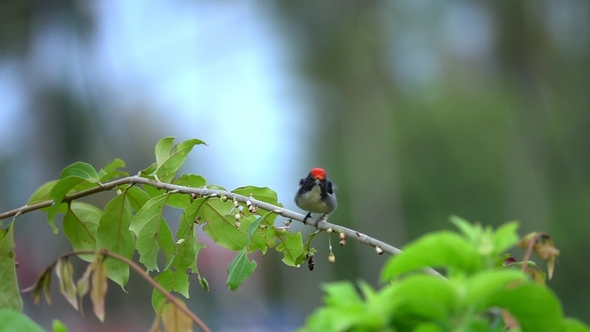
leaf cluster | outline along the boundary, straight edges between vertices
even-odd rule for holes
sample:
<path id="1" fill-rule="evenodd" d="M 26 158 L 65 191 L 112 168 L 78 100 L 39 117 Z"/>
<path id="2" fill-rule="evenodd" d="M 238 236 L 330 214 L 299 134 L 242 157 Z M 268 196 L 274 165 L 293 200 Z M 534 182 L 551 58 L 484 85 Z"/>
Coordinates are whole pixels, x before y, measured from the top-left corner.
<path id="1" fill-rule="evenodd" d="M 238 253 L 228 267 L 227 287 L 235 291 L 254 271 L 257 264 L 247 256 L 256 250 L 265 254 L 270 247 L 284 254 L 283 262 L 290 266 L 299 266 L 306 258 L 309 248 L 304 248 L 301 233 L 291 233 L 288 227 L 274 226 L 277 214 L 223 196 L 211 195 L 207 196 L 157 188 L 151 185 L 120 181 L 130 177 L 124 169 L 126 163 L 117 158 L 98 171 L 87 163 L 77 162 L 66 167 L 58 179 L 47 182 L 38 188 L 27 202 L 28 206 L 53 200 L 51 205 L 42 209 L 47 215 L 48 222 L 55 234 L 59 231 L 55 221 L 57 215 L 63 214 L 63 231 L 75 252 L 85 252 L 78 257 L 91 263 L 83 277 L 76 283 L 73 278 L 73 268 L 68 259 L 62 259 L 42 272 L 36 284 L 32 286 L 34 299 L 38 302 L 41 292 L 45 292 L 46 298 L 50 302 L 49 287 L 54 269 L 60 283 L 60 290 L 72 305 L 78 310 L 78 299 L 88 291 L 89 275 L 105 277 L 100 282 L 104 287 L 93 286 L 90 293 L 93 300 L 104 299 L 107 277 L 124 288 L 129 279 L 130 267 L 125 261 L 116 259 L 97 260 L 96 255 L 86 253 L 104 250 L 130 260 L 137 250 L 141 263 L 147 272 L 155 275 L 155 279 L 166 291 L 179 293 L 189 298 L 189 276 L 194 275 L 204 289 L 209 290 L 208 282 L 198 268 L 198 254 L 206 246 L 197 240 L 197 229 L 201 228 L 211 239 L 221 246 Z M 165 137 L 155 147 L 155 162 L 137 175 L 156 183 L 182 186 L 186 188 L 225 189 L 216 185 L 208 184 L 203 176 L 195 174 L 178 174 L 192 148 L 206 143 L 195 138 L 174 145 L 174 137 Z M 0 297 L 11 304 L 2 306 L 22 310 L 22 303 L 14 271 L 15 261 L 12 255 L 10 259 L 0 260 L 12 277 L 0 283 L 6 288 Z M 229 192 L 282 207 L 275 192 L 268 188 L 245 186 Z M 115 195 L 103 208 L 77 200 L 81 197 L 111 189 L 115 189 Z M 182 210 L 178 228 L 173 231 L 165 217 L 165 210 L 170 208 Z M 155 310 L 163 315 L 160 309 L 167 306 L 164 295 L 154 289 L 152 303 Z M 0 236 L 0 250 L 13 254 L 12 226 L 3 231 L 11 236 L 5 242 Z M 104 319 L 104 308 L 95 302 L 94 309 L 100 320 Z M 96 296 L 94 289 L 99 289 L 100 297 Z"/>
<path id="2" fill-rule="evenodd" d="M 546 233 L 529 235 L 520 240 L 516 232 L 518 224 L 512 221 L 495 230 L 472 224 L 453 216 L 451 220 L 461 232 L 442 231 L 426 235 L 407 245 L 401 254 L 391 258 L 382 269 L 381 280 L 385 285 L 378 291 L 365 283 L 336 282 L 325 285 L 324 305 L 311 315 L 302 331 L 410 331 L 431 332 L 454 331 L 564 331 L 590 331 L 580 322 L 564 317 L 560 302 L 552 291 L 545 287 L 545 275 L 537 266 L 526 260 L 519 262 L 503 252 L 517 245 L 534 250 L 540 258 L 548 261 L 549 270 L 553 270 L 553 262 L 559 253 Z M 446 270 L 447 278 L 442 278 L 422 272 L 427 266 Z M 532 252 L 526 251 L 526 258 Z"/>

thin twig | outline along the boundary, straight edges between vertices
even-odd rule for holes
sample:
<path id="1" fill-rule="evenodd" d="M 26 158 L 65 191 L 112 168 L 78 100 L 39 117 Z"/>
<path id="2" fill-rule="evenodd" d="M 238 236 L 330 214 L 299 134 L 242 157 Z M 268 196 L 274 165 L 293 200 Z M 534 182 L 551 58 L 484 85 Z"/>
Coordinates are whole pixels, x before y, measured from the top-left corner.
<path id="1" fill-rule="evenodd" d="M 207 325 L 197 316 L 190 310 L 181 303 L 179 299 L 166 290 L 159 284 L 146 272 L 137 264 L 131 260 L 125 257 L 104 249 L 99 250 L 85 250 L 68 252 L 59 256 L 57 260 L 50 264 L 48 268 L 52 268 L 56 265 L 58 261 L 70 256 L 88 254 L 92 254 L 96 255 L 98 254 L 118 260 L 128 265 L 138 272 L 144 279 L 165 296 L 168 301 L 173 303 L 178 308 L 191 318 L 191 319 L 202 331 L 211 332 Z"/>
<path id="2" fill-rule="evenodd" d="M 135 175 L 119 179 L 106 183 L 101 186 L 82 191 L 65 197 L 61 202 L 69 202 L 73 200 L 100 192 L 110 190 L 124 184 L 142 184 L 152 186 L 156 188 L 186 194 L 192 194 L 200 196 L 205 196 L 221 197 L 223 194 L 231 200 L 235 199 L 240 202 L 245 203 L 249 201 L 258 208 L 272 212 L 286 218 L 299 221 L 314 227 L 316 220 L 310 217 L 305 219 L 304 215 L 284 208 L 245 196 L 226 191 L 203 188 L 193 188 L 160 182 Z M 316 228 L 326 231 L 331 228 L 334 231 L 345 234 L 347 238 L 352 239 L 372 247 L 379 247 L 385 252 L 391 255 L 401 254 L 401 250 L 386 243 L 361 233 L 355 230 L 321 220 Z M 0 220 L 6 218 L 51 206 L 54 200 L 48 200 L 30 205 L 26 205 L 0 214 Z M 424 271 L 435 276 L 442 277 L 442 275 L 433 269 L 428 268 Z"/>

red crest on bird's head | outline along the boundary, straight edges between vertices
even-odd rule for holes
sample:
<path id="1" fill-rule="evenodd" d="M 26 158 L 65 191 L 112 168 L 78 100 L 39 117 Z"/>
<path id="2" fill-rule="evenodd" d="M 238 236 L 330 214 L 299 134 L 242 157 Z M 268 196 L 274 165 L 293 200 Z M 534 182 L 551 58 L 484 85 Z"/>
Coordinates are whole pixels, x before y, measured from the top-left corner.
<path id="1" fill-rule="evenodd" d="M 310 173 L 313 179 L 314 178 L 316 180 L 324 180 L 326 177 L 326 172 L 321 168 L 313 168 Z"/>

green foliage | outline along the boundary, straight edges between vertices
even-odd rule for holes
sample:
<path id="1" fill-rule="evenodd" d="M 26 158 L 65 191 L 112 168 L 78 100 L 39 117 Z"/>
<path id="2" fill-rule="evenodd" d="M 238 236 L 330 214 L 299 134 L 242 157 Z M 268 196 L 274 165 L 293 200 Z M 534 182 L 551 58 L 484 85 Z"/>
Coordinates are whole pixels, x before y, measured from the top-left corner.
<path id="1" fill-rule="evenodd" d="M 247 253 L 247 249 L 242 249 L 236 256 L 229 265 L 227 270 L 228 274 L 228 278 L 226 284 L 231 290 L 235 290 L 252 274 L 258 264 L 254 261 L 248 260 Z"/>
<path id="2" fill-rule="evenodd" d="M 94 206 L 86 203 L 77 202 L 73 202 L 68 208 L 63 220 L 63 229 L 66 236 L 72 244 L 73 249 L 77 251 L 84 250 L 97 250 L 96 237 L 97 229 L 103 214 L 101 210 Z M 89 262 L 93 261 L 93 255 L 80 255 L 81 258 Z"/>
<path id="3" fill-rule="evenodd" d="M 502 252 L 518 244 L 517 223 L 508 223 L 494 231 L 490 228 L 474 225 L 453 216 L 451 220 L 463 235 L 446 231 L 429 234 L 407 245 L 402 253 L 390 259 L 382 271 L 382 281 L 387 282 L 380 291 L 375 291 L 361 281 L 358 286 L 361 291 L 360 295 L 351 282 L 339 282 L 324 286 L 325 295 L 324 305 L 311 315 L 302 331 L 504 331 L 506 326 L 513 331 L 590 331 L 580 322 L 564 318 L 560 303 L 553 293 L 526 273 L 507 263 L 506 267 L 498 266 L 497 262 Z M 448 273 L 448 279 L 423 272 L 426 266 L 443 267 Z"/>
<path id="4" fill-rule="evenodd" d="M 23 302 L 20 296 L 16 273 L 16 266 L 14 248 L 14 222 L 12 222 L 4 229 L 0 229 L 0 309 L 12 309 L 22 311 L 23 306 Z"/>
<path id="5" fill-rule="evenodd" d="M 157 261 L 158 254 L 160 250 L 160 246 L 162 243 L 162 250 L 166 253 L 166 258 L 170 259 L 170 254 L 174 246 L 170 230 L 162 216 L 166 202 L 170 195 L 168 194 L 163 194 L 153 198 L 146 202 L 133 218 L 129 228 L 135 234 L 137 238 L 136 248 L 140 255 L 140 262 L 144 264 L 148 271 L 158 270 Z"/>
<path id="6" fill-rule="evenodd" d="M 147 272 L 156 271 L 155 279 L 164 289 L 189 296 L 189 273 L 197 275 L 200 285 L 208 291 L 208 282 L 198 269 L 198 253 L 206 246 L 197 241 L 196 228 L 201 227 L 210 238 L 221 246 L 237 252 L 236 258 L 228 267 L 227 287 L 235 291 L 255 270 L 257 263 L 248 258 L 248 254 L 259 250 L 264 254 L 272 247 L 284 254 L 283 261 L 289 266 L 299 266 L 305 259 L 307 253 L 302 240 L 302 235 L 274 225 L 277 215 L 254 206 L 215 195 L 207 196 L 165 190 L 154 184 L 165 183 L 191 188 L 226 190 L 219 186 L 210 184 L 199 174 L 177 174 L 193 147 L 206 143 L 195 138 L 175 145 L 173 137 L 165 137 L 155 147 L 155 162 L 138 175 L 156 182 L 152 184 L 133 185 L 126 181 L 116 187 L 115 196 L 102 208 L 86 203 L 79 202 L 73 197 L 82 197 L 89 193 L 100 191 L 114 179 L 128 175 L 123 160 L 116 158 L 97 172 L 91 165 L 81 162 L 67 166 L 58 179 L 43 184 L 29 199 L 29 205 L 53 200 L 53 205 L 42 210 L 47 211 L 50 227 L 57 233 L 55 216 L 64 212 L 63 231 L 75 251 L 106 249 L 130 260 L 137 249 L 139 260 Z M 98 265 L 95 255 L 82 253 L 79 257 L 93 264 L 78 282 L 74 283 L 72 265 L 66 260 L 58 260 L 55 267 L 60 284 L 60 290 L 76 309 L 81 296 L 89 291 L 94 301 L 103 302 L 104 286 L 97 294 L 89 283 L 92 277 L 105 275 L 124 288 L 129 279 L 130 267 L 117 259 L 106 259 Z M 276 192 L 268 188 L 245 186 L 235 189 L 233 193 L 281 207 Z M 14 303 L 10 306 L 22 311 L 22 303 L 15 278 L 2 277 L 0 301 Z M 12 244 L 12 228 L 9 227 L 0 248 L 13 255 L 0 260 L 0 266 L 14 275 L 14 258 Z M 49 289 L 53 266 L 41 274 L 32 290 L 37 303 L 43 291 L 49 303 Z M 183 210 L 175 237 L 164 217 L 167 206 Z M 152 300 L 154 309 L 161 308 L 166 298 L 154 289 Z M 103 318 L 102 303 L 94 305 L 98 318 Z"/>
<path id="7" fill-rule="evenodd" d="M 105 248 L 127 258 L 131 258 L 136 247 L 134 234 L 129 229 L 130 223 L 133 213 L 133 209 L 128 196 L 129 191 L 125 190 L 106 205 L 97 230 L 97 248 Z M 120 261 L 112 260 L 106 262 L 109 278 L 117 283 L 123 288 L 129 279 L 129 266 Z"/>
<path id="8" fill-rule="evenodd" d="M 30 319 L 19 311 L 11 309 L 0 309 L 0 332 L 15 332 L 19 331 L 36 332 L 44 332 L 44 330 Z"/>
<path id="9" fill-rule="evenodd" d="M 189 297 L 189 274 L 195 274 L 204 289 L 209 290 L 209 284 L 198 268 L 198 254 L 206 246 L 198 241 L 196 232 L 199 227 L 217 244 L 238 253 L 227 269 L 227 286 L 234 291 L 253 274 L 258 264 L 247 256 L 257 250 L 265 254 L 270 247 L 284 254 L 282 260 L 288 266 L 298 267 L 316 250 L 303 243 L 302 234 L 274 224 L 277 216 L 273 211 L 259 209 L 253 202 L 260 201 L 281 208 L 276 192 L 268 188 L 246 186 L 227 192 L 223 187 L 207 183 L 204 177 L 194 174 L 177 174 L 192 148 L 206 143 L 196 138 L 174 145 L 174 138 L 168 137 L 159 141 L 155 148 L 155 162 L 139 174 L 150 183 L 131 177 L 115 182 L 106 182 L 127 175 L 123 160 L 116 158 L 98 172 L 89 164 L 78 162 L 65 168 L 58 179 L 43 184 L 29 199 L 28 206 L 44 202 L 50 226 L 56 232 L 55 216 L 63 212 L 63 231 L 75 251 L 98 251 L 102 254 L 80 254 L 80 258 L 90 263 L 80 279 L 75 282 L 73 266 L 65 255 L 44 270 L 31 288 L 35 302 L 39 302 L 42 292 L 51 303 L 49 291 L 54 269 L 62 293 L 75 308 L 81 310 L 82 299 L 86 294 L 90 295 L 95 315 L 102 321 L 106 315 L 104 303 L 108 286 L 107 277 L 124 288 L 129 279 L 130 266 L 114 257 L 130 260 L 137 249 L 141 264 L 165 290 Z M 323 287 L 326 293 L 325 304 L 309 317 L 305 330 L 314 331 L 503 331 L 505 326 L 517 331 L 589 331 L 581 322 L 564 318 L 559 301 L 544 285 L 546 274 L 532 262 L 505 261 L 504 251 L 516 245 L 534 250 L 551 268 L 559 252 L 548 235 L 534 233 L 519 242 L 517 223 L 511 222 L 495 230 L 452 217 L 460 233 L 445 231 L 426 235 L 407 246 L 402 253 L 389 260 L 383 268 L 381 279 L 386 284 L 378 291 L 362 281 L 356 286 L 348 282 L 331 283 Z M 0 308 L 23 310 L 15 270 L 13 229 L 12 224 L 0 232 Z M 179 309 L 166 303 L 165 296 L 153 289 L 152 305 L 164 324 L 185 325 L 187 316 L 177 321 Z M 115 189 L 112 199 L 102 208 L 74 199 L 109 189 Z M 35 330 L 26 316 L 0 309 L 0 313 L 26 330 Z M 182 210 L 178 229 L 172 231 L 164 216 L 169 207 Z M 423 273 L 428 266 L 446 270 L 448 279 Z M 60 322 L 54 322 L 54 331 L 68 331 Z M 183 186 L 178 190 L 171 190 L 170 185 Z"/>

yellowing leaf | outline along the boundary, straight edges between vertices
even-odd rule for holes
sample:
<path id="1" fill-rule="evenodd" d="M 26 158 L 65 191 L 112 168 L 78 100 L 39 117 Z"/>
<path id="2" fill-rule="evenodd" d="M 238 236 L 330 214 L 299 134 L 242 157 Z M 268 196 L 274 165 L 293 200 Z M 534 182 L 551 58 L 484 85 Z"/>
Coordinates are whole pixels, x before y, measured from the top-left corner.
<path id="1" fill-rule="evenodd" d="M 181 310 L 175 305 L 169 302 L 166 306 L 163 316 L 163 323 L 165 332 L 187 332 L 192 331 L 192 319 Z"/>
<path id="2" fill-rule="evenodd" d="M 69 303 L 78 311 L 77 292 L 76 285 L 74 284 L 73 277 L 74 270 L 72 264 L 66 259 L 60 259 L 57 263 L 55 270 L 59 281 L 59 285 L 61 293 L 65 296 Z"/>
<path id="3" fill-rule="evenodd" d="M 99 254 L 94 262 L 95 268 L 91 278 L 92 282 L 92 287 L 90 295 L 93 305 L 94 312 L 98 319 L 102 322 L 104 322 L 105 310 L 105 298 L 107 290 L 108 285 L 107 280 L 107 268 L 103 258 Z"/>
<path id="4" fill-rule="evenodd" d="M 536 243 L 533 248 L 536 254 L 542 259 L 547 261 L 548 278 L 551 279 L 554 271 L 555 261 L 558 256 L 560 252 L 554 245 L 552 238 L 547 234 L 543 234 Z"/>
<path id="5" fill-rule="evenodd" d="M 83 315 L 83 308 L 82 304 L 83 302 L 83 298 L 88 292 L 90 288 L 90 277 L 96 266 L 94 263 L 88 265 L 86 270 L 82 277 L 77 281 L 77 292 L 78 300 L 80 304 L 80 311 Z"/>

